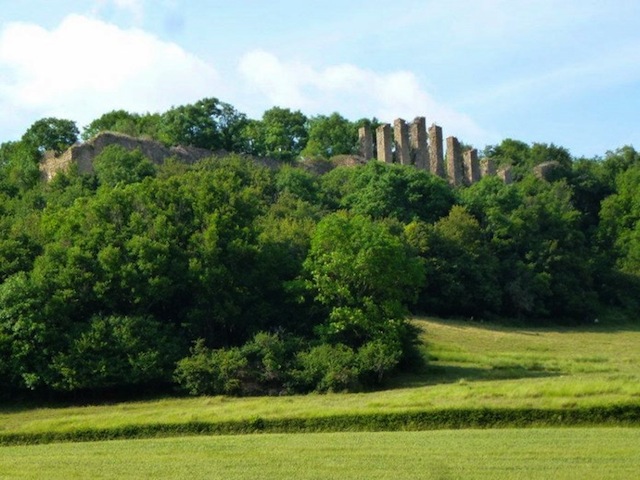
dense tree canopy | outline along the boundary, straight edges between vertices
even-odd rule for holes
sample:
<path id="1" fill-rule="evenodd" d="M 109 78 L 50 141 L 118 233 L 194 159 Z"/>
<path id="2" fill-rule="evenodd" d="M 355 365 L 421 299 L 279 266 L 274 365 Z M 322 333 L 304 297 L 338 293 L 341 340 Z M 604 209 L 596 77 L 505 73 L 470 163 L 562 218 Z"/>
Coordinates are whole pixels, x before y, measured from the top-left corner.
<path id="1" fill-rule="evenodd" d="M 414 334 L 407 319 L 410 312 L 455 317 L 494 318 L 531 324 L 545 322 L 584 323 L 609 312 L 637 317 L 640 294 L 640 202 L 640 155 L 630 145 L 607 153 L 603 159 L 573 159 L 565 148 L 508 139 L 484 152 L 516 170 L 516 183 L 510 184 L 489 176 L 470 186 L 453 188 L 444 180 L 413 167 L 372 162 L 363 165 L 335 167 L 328 156 L 353 153 L 358 125 L 336 114 L 307 118 L 302 112 L 275 107 L 254 121 L 213 97 L 164 113 L 139 115 L 120 110 L 107 113 L 85 127 L 84 139 L 106 130 L 153 138 L 169 145 L 184 144 L 269 158 L 275 161 L 232 155 L 213 157 L 191 165 L 172 160 L 156 166 L 139 151 L 109 146 L 95 159 L 93 174 L 79 174 L 73 167 L 47 183 L 40 180 L 39 164 L 44 149 L 62 150 L 78 139 L 74 122 L 50 118 L 34 123 L 19 141 L 0 144 L 0 390 L 5 396 L 78 392 L 146 386 L 178 386 L 194 394 L 255 394 L 358 389 L 376 386 L 408 362 Z M 533 175 L 533 166 L 554 161 L 554 176 Z"/>

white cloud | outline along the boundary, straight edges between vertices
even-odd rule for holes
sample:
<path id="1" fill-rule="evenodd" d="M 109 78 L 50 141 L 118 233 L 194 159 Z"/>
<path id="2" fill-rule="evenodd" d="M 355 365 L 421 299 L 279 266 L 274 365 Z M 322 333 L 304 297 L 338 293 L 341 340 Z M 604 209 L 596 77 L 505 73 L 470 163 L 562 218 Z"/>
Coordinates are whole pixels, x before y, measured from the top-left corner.
<path id="1" fill-rule="evenodd" d="M 248 88 L 265 96 L 270 104 L 301 110 L 308 114 L 329 113 L 336 111 L 352 119 L 375 116 L 381 120 L 389 122 L 398 117 L 412 119 L 416 116 L 425 116 L 428 123 L 433 122 L 443 126 L 447 135 L 455 135 L 467 142 L 482 144 L 493 141 L 493 136 L 484 131 L 468 116 L 436 101 L 429 93 L 422 88 L 415 74 L 408 71 L 381 73 L 346 64 L 319 69 L 299 62 L 284 62 L 271 53 L 259 50 L 245 54 L 239 64 L 239 70 Z"/>
<path id="2" fill-rule="evenodd" d="M 106 112 L 118 108 L 139 112 L 163 110 L 173 105 L 191 102 L 206 96 L 220 96 L 222 84 L 217 73 L 212 67 L 174 44 L 165 42 L 139 29 L 125 29 L 98 20 L 78 15 L 69 15 L 56 29 L 48 30 L 34 24 L 20 23 L 8 24 L 0 34 L 0 108 L 11 113 L 10 117 L 0 114 L 0 128 L 9 129 L 8 122 L 20 122 L 21 115 L 30 121 L 45 116 L 58 116 L 78 121 L 80 126 Z M 20 126 L 23 132 L 29 124 Z"/>

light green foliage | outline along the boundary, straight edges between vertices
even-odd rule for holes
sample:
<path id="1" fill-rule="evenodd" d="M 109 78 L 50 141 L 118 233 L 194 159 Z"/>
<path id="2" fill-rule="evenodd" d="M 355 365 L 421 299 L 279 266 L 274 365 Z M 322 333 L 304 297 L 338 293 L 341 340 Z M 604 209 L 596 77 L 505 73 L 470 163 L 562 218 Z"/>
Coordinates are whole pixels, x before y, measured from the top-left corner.
<path id="1" fill-rule="evenodd" d="M 422 265 L 410 250 L 402 236 L 394 235 L 388 225 L 362 216 L 339 212 L 325 217 L 320 221 L 312 238 L 310 252 L 304 267 L 310 279 L 310 287 L 317 301 L 328 309 L 327 320 L 320 329 L 325 337 L 351 346 L 358 347 L 370 340 L 386 336 L 398 339 L 403 335 L 403 323 L 407 312 L 406 305 L 414 299 L 416 291 L 423 279 Z"/>
<path id="2" fill-rule="evenodd" d="M 618 175 L 616 179 L 616 193 L 606 198 L 602 203 L 601 216 L 600 237 L 605 246 L 613 247 L 618 267 L 624 272 L 636 276 L 640 276 L 640 206 L 638 200 L 638 193 L 640 186 L 640 161 Z"/>
<path id="3" fill-rule="evenodd" d="M 332 345 L 328 344 L 322 344 L 300 354 L 298 358 L 299 368 L 294 374 L 297 385 L 302 387 L 302 390 L 314 390 L 318 392 L 338 392 L 357 389 L 358 385 L 358 369 L 356 353 L 348 346 L 341 344 Z"/>
<path id="4" fill-rule="evenodd" d="M 249 362 L 239 348 L 210 350 L 206 347 L 203 340 L 198 340 L 191 350 L 190 355 L 179 361 L 175 374 L 176 381 L 191 394 L 198 395 L 237 394 L 242 392 L 242 378 Z"/>
<path id="5" fill-rule="evenodd" d="M 40 172 L 38 166 L 41 154 L 36 146 L 24 141 L 17 142 L 8 142 L 0 144 L 0 190 L 10 196 L 17 196 L 38 185 L 40 178 Z"/>
<path id="6" fill-rule="evenodd" d="M 104 114 L 91 122 L 88 126 L 84 127 L 82 135 L 82 139 L 86 141 L 102 132 L 108 131 L 117 132 L 131 136 L 138 137 L 150 137 L 156 139 L 161 135 L 159 131 L 161 118 L 160 114 L 146 114 L 142 115 L 122 110 L 115 110 Z"/>
<path id="7" fill-rule="evenodd" d="M 557 146 L 553 144 L 533 143 L 531 146 L 523 142 L 512 139 L 505 139 L 499 145 L 489 146 L 485 149 L 484 155 L 497 161 L 498 165 L 504 167 L 508 166 L 512 168 L 512 173 L 515 179 L 519 180 L 530 174 L 534 166 L 538 165 L 545 162 L 554 161 L 559 164 L 559 168 L 554 173 L 555 179 L 565 178 L 571 172 L 571 157 L 569 152 L 565 148 Z"/>

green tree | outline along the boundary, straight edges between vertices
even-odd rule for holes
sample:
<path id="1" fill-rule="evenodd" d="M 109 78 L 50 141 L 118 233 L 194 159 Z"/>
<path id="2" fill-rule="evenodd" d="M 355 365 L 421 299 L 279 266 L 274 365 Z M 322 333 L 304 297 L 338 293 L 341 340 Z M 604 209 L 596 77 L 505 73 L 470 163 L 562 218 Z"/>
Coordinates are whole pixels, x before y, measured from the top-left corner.
<path id="1" fill-rule="evenodd" d="M 123 110 L 115 110 L 104 114 L 83 128 L 82 139 L 86 141 L 102 132 L 108 131 L 117 132 L 131 136 L 137 137 L 144 136 L 149 136 L 153 138 L 157 138 L 160 119 L 160 115 L 156 114 L 149 114 L 141 115 Z"/>
<path id="2" fill-rule="evenodd" d="M 324 194 L 330 206 L 349 209 L 356 213 L 372 216 L 377 219 L 391 217 L 407 223 L 415 219 L 431 222 L 447 214 L 454 202 L 454 193 L 445 181 L 427 172 L 400 165 L 389 165 L 379 162 L 373 161 L 362 167 L 339 167 L 325 175 L 322 179 Z"/>
<path id="3" fill-rule="evenodd" d="M 130 151 L 118 145 L 109 145 L 94 160 L 93 165 L 96 176 L 101 185 L 115 186 L 119 184 L 126 184 L 139 182 L 148 177 L 154 176 L 156 171 L 154 164 L 138 150 Z"/>
<path id="4" fill-rule="evenodd" d="M 369 341 L 381 338 L 401 340 L 407 332 L 404 321 L 408 312 L 407 304 L 415 300 L 416 291 L 425 278 L 422 265 L 401 235 L 395 234 L 388 224 L 374 221 L 364 216 L 339 212 L 324 217 L 319 223 L 311 240 L 311 249 L 303 267 L 309 277 L 309 286 L 315 298 L 327 311 L 326 320 L 319 330 L 323 338 L 357 348 Z"/>
<path id="5" fill-rule="evenodd" d="M 308 138 L 307 117 L 299 111 L 292 111 L 286 108 L 274 107 L 264 112 L 261 120 L 249 122 L 244 131 L 248 153 L 263 157 L 268 157 L 283 161 L 294 161 L 306 146 Z"/>
<path id="6" fill-rule="evenodd" d="M 478 221 L 468 213 L 464 207 L 454 206 L 448 215 L 432 225 L 421 222 L 414 222 L 407 226 L 406 231 L 409 241 L 417 250 L 424 261 L 427 281 L 420 293 L 417 307 L 428 313 L 447 316 L 454 315 L 474 316 L 479 317 L 488 313 L 496 314 L 500 312 L 501 296 L 500 286 L 498 282 L 499 262 L 493 254 Z"/>
<path id="7" fill-rule="evenodd" d="M 47 150 L 52 150 L 58 154 L 60 153 L 77 141 L 79 132 L 75 122 L 70 120 L 47 117 L 39 120 L 32 124 L 22 137 L 22 141 L 36 149 L 42 153 Z"/>
<path id="8" fill-rule="evenodd" d="M 161 124 L 161 139 L 166 143 L 172 145 L 187 145 L 212 150 L 221 150 L 234 151 L 242 145 L 241 133 L 244 129 L 247 117 L 230 105 L 220 101 L 216 98 L 206 98 L 191 104 L 172 108 L 162 115 Z"/>
<path id="9" fill-rule="evenodd" d="M 328 158 L 332 156 L 346 154 L 351 154 L 355 153 L 357 146 L 357 126 L 336 112 L 328 116 L 320 115 L 309 119 L 309 136 L 307 144 L 305 148 L 302 152 L 303 156 L 307 157 L 322 156 Z"/>

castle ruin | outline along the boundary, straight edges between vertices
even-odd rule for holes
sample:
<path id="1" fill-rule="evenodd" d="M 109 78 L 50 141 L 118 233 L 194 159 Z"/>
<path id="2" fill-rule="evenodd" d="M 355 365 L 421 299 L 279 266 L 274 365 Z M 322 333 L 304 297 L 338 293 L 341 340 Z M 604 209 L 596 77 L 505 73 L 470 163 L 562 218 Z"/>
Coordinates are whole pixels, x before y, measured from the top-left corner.
<path id="1" fill-rule="evenodd" d="M 386 123 L 377 127 L 375 134 L 375 142 L 378 161 L 413 166 L 420 170 L 426 170 L 439 177 L 447 180 L 453 186 L 472 185 L 485 176 L 497 176 L 507 183 L 513 182 L 510 167 L 497 170 L 494 161 L 490 159 L 479 160 L 477 149 L 470 149 L 462 152 L 460 143 L 456 137 L 450 135 L 446 140 L 446 156 L 444 146 L 442 128 L 433 123 L 427 131 L 425 117 L 416 117 L 409 126 L 404 119 L 398 118 L 393 122 L 393 138 L 391 125 Z M 366 125 L 359 130 L 360 155 L 366 160 L 374 159 L 374 137 L 370 126 Z"/>

